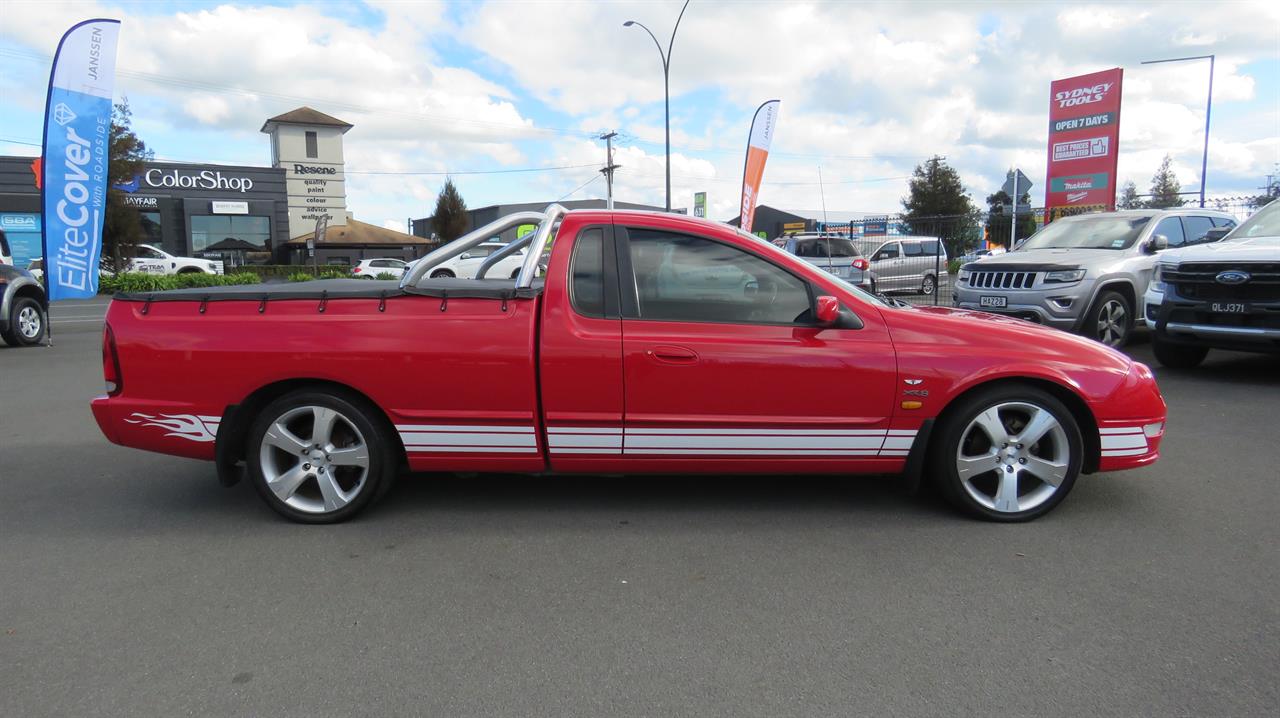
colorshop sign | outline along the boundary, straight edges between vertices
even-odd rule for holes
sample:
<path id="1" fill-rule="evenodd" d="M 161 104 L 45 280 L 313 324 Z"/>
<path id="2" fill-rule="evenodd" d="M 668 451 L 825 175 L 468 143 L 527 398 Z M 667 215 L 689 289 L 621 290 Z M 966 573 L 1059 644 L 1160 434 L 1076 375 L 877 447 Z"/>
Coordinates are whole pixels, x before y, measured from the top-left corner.
<path id="1" fill-rule="evenodd" d="M 1115 205 L 1119 126 L 1123 70 L 1118 68 L 1052 82 L 1050 92 L 1048 159 L 1045 205 L 1049 216 L 1054 216 L 1054 207 L 1102 206 L 1114 211 Z"/>

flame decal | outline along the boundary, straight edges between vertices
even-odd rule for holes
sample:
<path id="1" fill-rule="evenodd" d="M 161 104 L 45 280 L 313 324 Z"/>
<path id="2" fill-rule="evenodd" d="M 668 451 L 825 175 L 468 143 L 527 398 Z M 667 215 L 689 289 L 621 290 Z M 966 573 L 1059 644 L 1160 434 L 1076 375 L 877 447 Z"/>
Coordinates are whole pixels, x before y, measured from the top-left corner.
<path id="1" fill-rule="evenodd" d="M 158 416 L 135 412 L 130 419 L 125 419 L 128 423 L 151 427 L 155 427 L 166 430 L 166 435 L 203 443 L 215 441 L 220 417 L 208 416 L 199 416 L 187 414 L 162 414 Z"/>

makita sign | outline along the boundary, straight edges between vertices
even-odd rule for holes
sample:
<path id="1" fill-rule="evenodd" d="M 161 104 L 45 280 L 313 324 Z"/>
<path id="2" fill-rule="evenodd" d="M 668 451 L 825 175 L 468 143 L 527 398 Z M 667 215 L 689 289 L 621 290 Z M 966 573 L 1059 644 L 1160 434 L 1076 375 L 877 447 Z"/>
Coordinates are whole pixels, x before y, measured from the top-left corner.
<path id="1" fill-rule="evenodd" d="M 185 172 L 175 169 L 168 170 L 150 169 L 143 176 L 146 183 L 152 187 L 184 189 L 198 189 L 246 192 L 253 188 L 253 181 L 246 177 L 225 176 L 220 171 L 206 170 L 195 172 Z"/>

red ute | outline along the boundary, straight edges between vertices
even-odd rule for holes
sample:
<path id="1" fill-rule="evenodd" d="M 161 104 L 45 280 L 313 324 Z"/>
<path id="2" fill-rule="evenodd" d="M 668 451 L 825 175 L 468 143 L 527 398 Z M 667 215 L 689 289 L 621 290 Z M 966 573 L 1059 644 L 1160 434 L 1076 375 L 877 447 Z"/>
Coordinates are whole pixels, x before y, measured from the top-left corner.
<path id="1" fill-rule="evenodd" d="M 328 280 L 275 287 L 230 287 L 118 296 L 109 309 L 102 353 L 109 393 L 91 404 L 105 436 L 122 445 L 217 462 L 219 476 L 229 485 L 245 473 L 271 507 L 295 521 L 326 522 L 349 518 L 383 492 L 402 468 L 421 471 L 640 474 L 746 473 L 831 474 L 902 473 L 912 482 L 926 476 L 958 507 L 993 520 L 1026 520 L 1046 513 L 1065 497 L 1079 474 L 1144 466 L 1157 460 L 1166 409 L 1149 369 L 1098 343 L 1010 318 L 882 301 L 732 226 L 675 215 L 637 212 L 573 211 L 553 206 L 544 213 L 519 213 L 484 227 L 416 262 L 401 281 Z M 429 279 L 429 268 L 521 222 L 540 227 L 487 261 L 532 245 L 517 279 Z"/>

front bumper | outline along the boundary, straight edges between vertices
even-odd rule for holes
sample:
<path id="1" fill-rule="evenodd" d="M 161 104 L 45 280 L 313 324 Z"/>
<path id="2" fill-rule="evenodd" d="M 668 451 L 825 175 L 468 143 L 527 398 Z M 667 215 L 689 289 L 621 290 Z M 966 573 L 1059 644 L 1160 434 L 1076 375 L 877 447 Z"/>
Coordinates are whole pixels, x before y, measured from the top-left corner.
<path id="1" fill-rule="evenodd" d="M 1165 432 L 1167 416 L 1167 408 L 1150 368 L 1135 361 L 1124 381 L 1101 405 L 1095 407 L 1099 436 L 1099 470 L 1104 472 L 1136 468 L 1154 463 L 1159 457 L 1159 448 Z"/>
<path id="2" fill-rule="evenodd" d="M 1149 288 L 1143 298 L 1144 322 L 1160 340 L 1168 343 L 1234 350 L 1274 353 L 1280 353 L 1280 302 L 1247 302 L 1249 312 L 1238 314 L 1221 314 L 1210 311 L 1210 302 L 1186 299 Z"/>
<path id="3" fill-rule="evenodd" d="M 954 304 L 959 308 L 1012 316 L 1059 329 L 1073 331 L 1077 325 L 1093 292 L 1093 280 L 1087 279 L 1067 285 L 1017 290 L 997 288 L 974 288 L 957 282 L 953 293 Z M 1006 307 L 991 307 L 981 305 L 982 297 L 1003 297 L 1006 302 Z"/>

